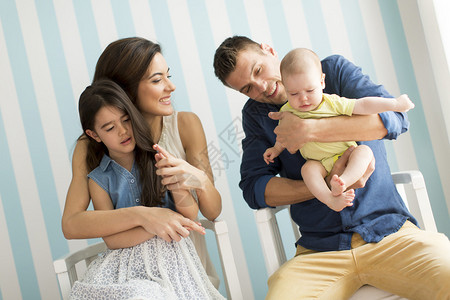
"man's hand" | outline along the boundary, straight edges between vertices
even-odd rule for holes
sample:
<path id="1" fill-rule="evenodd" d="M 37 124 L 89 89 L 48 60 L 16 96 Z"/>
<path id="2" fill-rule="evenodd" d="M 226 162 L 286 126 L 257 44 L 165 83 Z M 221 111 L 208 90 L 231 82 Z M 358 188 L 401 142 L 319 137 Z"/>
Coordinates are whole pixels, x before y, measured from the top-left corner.
<path id="1" fill-rule="evenodd" d="M 343 173 L 346 167 L 351 153 L 355 148 L 354 146 L 349 147 L 335 163 L 330 173 L 326 178 L 326 181 L 329 187 L 330 185 L 330 180 L 336 173 L 339 177 Z M 373 158 L 366 171 L 362 177 L 357 181 L 353 184 L 347 188 L 347 190 L 351 189 L 355 189 L 364 187 L 368 179 L 375 170 L 375 158 Z"/>
<path id="2" fill-rule="evenodd" d="M 279 124 L 274 130 L 274 132 L 277 136 L 276 141 L 280 143 L 284 147 L 292 154 L 296 152 L 305 144 L 310 141 L 311 124 L 311 120 L 306 119 L 302 119 L 296 116 L 289 112 L 270 112 L 269 117 L 274 120 L 280 120 Z"/>

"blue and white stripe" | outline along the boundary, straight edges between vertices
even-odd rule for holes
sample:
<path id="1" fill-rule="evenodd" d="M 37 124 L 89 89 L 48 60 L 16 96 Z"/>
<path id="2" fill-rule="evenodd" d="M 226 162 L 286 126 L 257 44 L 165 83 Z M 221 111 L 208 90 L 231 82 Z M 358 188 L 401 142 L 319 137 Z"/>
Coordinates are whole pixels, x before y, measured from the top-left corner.
<path id="1" fill-rule="evenodd" d="M 267 278 L 252 211 L 245 202 L 238 187 L 242 132 L 240 121 L 242 107 L 247 98 L 223 86 L 214 76 L 212 65 L 215 48 L 227 37 L 238 33 L 273 46 L 281 57 L 294 47 L 308 47 L 316 51 L 322 58 L 331 54 L 341 54 L 363 68 L 373 81 L 384 85 L 392 95 L 409 94 L 417 106 L 410 114 L 411 130 L 396 141 L 386 143 L 392 170 L 420 169 L 424 175 L 439 231 L 450 235 L 450 187 L 446 182 L 450 176 L 449 149 L 448 104 L 442 95 L 446 88 L 438 85 L 439 79 L 431 66 L 436 64 L 435 56 L 431 57 L 426 34 L 422 25 L 425 3 L 420 1 L 356 0 L 278 0 L 191 0 L 128 0 L 65 1 L 59 0 L 0 0 L 0 238 L 3 242 L 0 248 L 0 299 L 57 299 L 59 295 L 56 278 L 53 273 L 52 261 L 57 257 L 86 245 L 88 241 L 66 241 L 62 235 L 60 224 L 67 189 L 71 176 L 71 157 L 76 139 L 81 132 L 77 110 L 79 94 L 91 82 L 99 55 L 110 42 L 127 36 L 141 36 L 160 43 L 177 87 L 173 97 L 176 109 L 194 111 L 202 121 L 208 141 L 208 148 L 217 186 L 224 200 L 222 216 L 228 223 L 245 299 L 264 299 Z M 280 217 L 280 226 L 284 231 L 282 236 L 291 257 L 294 252 L 289 222 L 286 214 Z M 208 246 L 217 265 L 214 241 L 208 236 Z"/>

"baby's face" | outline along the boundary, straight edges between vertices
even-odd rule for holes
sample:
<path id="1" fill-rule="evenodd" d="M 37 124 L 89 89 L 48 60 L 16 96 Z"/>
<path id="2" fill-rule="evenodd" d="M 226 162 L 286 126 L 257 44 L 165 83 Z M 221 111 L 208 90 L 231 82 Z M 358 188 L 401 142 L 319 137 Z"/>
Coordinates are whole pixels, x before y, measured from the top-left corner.
<path id="1" fill-rule="evenodd" d="M 287 98 L 291 106 L 298 111 L 310 111 L 316 109 L 322 100 L 322 97 L 324 85 L 324 80 L 325 74 L 317 72 L 310 72 L 306 73 L 294 73 L 283 76 L 283 83 L 287 94 Z"/>

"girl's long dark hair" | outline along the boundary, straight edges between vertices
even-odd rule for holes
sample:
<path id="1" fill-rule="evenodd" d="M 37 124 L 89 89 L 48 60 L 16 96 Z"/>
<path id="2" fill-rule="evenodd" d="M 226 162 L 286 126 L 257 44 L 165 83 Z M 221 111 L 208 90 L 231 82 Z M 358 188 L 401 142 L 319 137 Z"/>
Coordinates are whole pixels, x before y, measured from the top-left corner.
<path id="1" fill-rule="evenodd" d="M 163 190 L 159 176 L 156 175 L 155 158 L 156 151 L 152 148 L 153 142 L 149 126 L 145 119 L 130 100 L 128 96 L 120 86 L 111 80 L 103 79 L 94 82 L 92 85 L 87 87 L 80 97 L 79 104 L 79 114 L 83 132 L 89 129 L 94 131 L 95 116 L 102 107 L 111 106 L 115 107 L 121 110 L 129 116 L 131 121 L 134 138 L 136 142 L 135 153 L 135 161 L 139 171 L 141 187 L 141 203 L 145 206 L 161 206 L 162 202 Z M 108 150 L 103 143 L 99 143 L 85 134 L 82 138 L 88 138 L 88 148 L 86 160 L 88 167 L 90 171 L 98 166 L 103 154 L 108 154 Z"/>

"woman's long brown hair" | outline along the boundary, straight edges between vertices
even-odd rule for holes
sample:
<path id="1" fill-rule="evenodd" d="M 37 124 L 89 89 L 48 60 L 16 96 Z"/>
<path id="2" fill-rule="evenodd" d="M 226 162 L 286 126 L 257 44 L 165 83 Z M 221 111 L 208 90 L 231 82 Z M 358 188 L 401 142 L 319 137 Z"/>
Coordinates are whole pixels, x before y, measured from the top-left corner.
<path id="1" fill-rule="evenodd" d="M 84 132 L 89 129 L 94 131 L 95 117 L 98 112 L 102 107 L 111 106 L 118 108 L 130 117 L 134 138 L 136 142 L 135 152 L 135 161 L 139 170 L 141 189 L 141 203 L 145 206 L 161 206 L 163 191 L 159 176 L 156 175 L 155 158 L 156 151 L 152 148 L 153 142 L 148 124 L 146 120 L 133 104 L 126 93 L 119 85 L 112 81 L 107 79 L 95 81 L 91 86 L 87 87 L 80 97 L 79 104 L 79 112 L 81 124 Z M 88 140 L 88 148 L 86 160 L 89 170 L 91 170 L 98 166 L 103 154 L 108 154 L 108 150 L 103 143 L 99 143 L 86 135 L 85 136 Z"/>
<path id="2" fill-rule="evenodd" d="M 157 53 L 161 53 L 161 47 L 157 44 L 143 38 L 135 37 L 116 40 L 107 46 L 99 58 L 96 67 L 93 82 L 102 79 L 109 79 L 119 84 L 129 97 L 135 106 L 137 102 L 137 91 L 140 82 L 146 73 L 152 60 Z"/>

